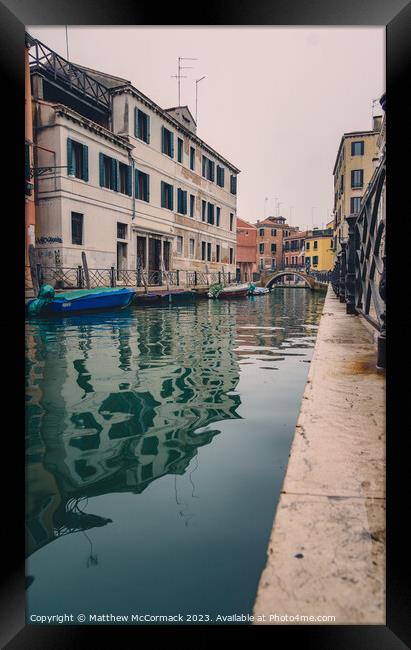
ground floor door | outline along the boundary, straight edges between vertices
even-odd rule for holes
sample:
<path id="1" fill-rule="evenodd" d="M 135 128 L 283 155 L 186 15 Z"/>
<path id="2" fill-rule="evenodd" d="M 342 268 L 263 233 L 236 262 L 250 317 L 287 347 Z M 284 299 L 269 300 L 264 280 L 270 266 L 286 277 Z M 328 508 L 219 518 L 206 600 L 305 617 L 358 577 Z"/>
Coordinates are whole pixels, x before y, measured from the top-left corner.
<path id="1" fill-rule="evenodd" d="M 137 247 L 136 264 L 137 270 L 145 270 L 147 262 L 146 257 L 146 237 L 137 236 Z"/>
<path id="2" fill-rule="evenodd" d="M 170 270 L 170 251 L 171 245 L 169 241 L 164 241 L 164 264 L 165 270 Z"/>

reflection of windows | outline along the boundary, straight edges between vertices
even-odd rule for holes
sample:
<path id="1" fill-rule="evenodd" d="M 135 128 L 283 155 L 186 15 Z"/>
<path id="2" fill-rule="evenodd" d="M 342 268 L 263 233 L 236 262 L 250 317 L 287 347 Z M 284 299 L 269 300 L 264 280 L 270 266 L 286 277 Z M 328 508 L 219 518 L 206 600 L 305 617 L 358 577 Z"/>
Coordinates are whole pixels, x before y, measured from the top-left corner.
<path id="1" fill-rule="evenodd" d="M 72 212 L 71 215 L 72 237 L 72 244 L 77 245 L 83 245 L 83 214 Z"/>

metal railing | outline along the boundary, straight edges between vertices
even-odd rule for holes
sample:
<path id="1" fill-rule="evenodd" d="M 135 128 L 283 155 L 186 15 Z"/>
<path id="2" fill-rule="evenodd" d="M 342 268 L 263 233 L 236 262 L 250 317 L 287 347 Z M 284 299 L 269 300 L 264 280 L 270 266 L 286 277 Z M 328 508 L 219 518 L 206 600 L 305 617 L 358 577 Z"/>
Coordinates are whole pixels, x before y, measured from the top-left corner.
<path id="1" fill-rule="evenodd" d="M 316 280 L 316 282 L 323 284 L 327 284 L 330 282 L 331 278 L 331 271 L 317 271 L 313 270 L 308 272 L 308 274 Z"/>
<path id="2" fill-rule="evenodd" d="M 351 314 L 360 314 L 369 321 L 378 332 L 378 349 L 377 368 L 385 368 L 386 318 L 386 312 L 385 293 L 386 289 L 385 250 L 385 212 L 381 204 L 386 175 L 386 156 L 384 151 L 382 159 L 370 182 L 361 204 L 359 213 L 353 214 L 346 218 L 348 225 L 348 240 L 341 243 L 341 248 L 331 275 L 331 284 L 340 301 L 346 303 L 346 313 Z"/>

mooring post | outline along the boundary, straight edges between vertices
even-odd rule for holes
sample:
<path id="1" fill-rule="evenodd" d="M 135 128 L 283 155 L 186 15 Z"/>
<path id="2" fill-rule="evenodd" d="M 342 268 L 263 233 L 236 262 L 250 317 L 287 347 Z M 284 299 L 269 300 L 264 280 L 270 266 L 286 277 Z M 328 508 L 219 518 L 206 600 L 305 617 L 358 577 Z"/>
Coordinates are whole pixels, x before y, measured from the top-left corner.
<path id="1" fill-rule="evenodd" d="M 354 214 L 347 217 L 346 218 L 348 225 L 348 235 L 347 256 L 346 263 L 347 269 L 345 287 L 346 313 L 352 315 L 357 313 L 355 306 L 355 223 L 357 219 L 357 215 Z"/>

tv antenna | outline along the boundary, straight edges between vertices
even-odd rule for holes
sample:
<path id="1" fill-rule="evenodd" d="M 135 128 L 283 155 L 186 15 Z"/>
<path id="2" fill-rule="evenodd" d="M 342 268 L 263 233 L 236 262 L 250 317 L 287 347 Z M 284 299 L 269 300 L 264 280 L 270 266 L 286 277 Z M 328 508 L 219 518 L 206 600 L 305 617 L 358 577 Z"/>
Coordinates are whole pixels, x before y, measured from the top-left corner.
<path id="1" fill-rule="evenodd" d="M 196 87 L 196 100 L 195 119 L 197 125 L 198 104 L 198 85 L 202 80 L 206 78 L 206 76 L 203 76 L 195 81 Z"/>
<path id="2" fill-rule="evenodd" d="M 197 60 L 196 58 L 186 57 L 178 57 L 178 70 L 177 75 L 172 75 L 173 78 L 177 78 L 178 82 L 178 106 L 180 106 L 181 86 L 181 78 L 187 78 L 186 76 L 181 74 L 181 70 L 185 69 L 189 69 L 193 67 L 194 66 L 183 66 L 181 65 L 181 61 L 190 60 Z"/>

